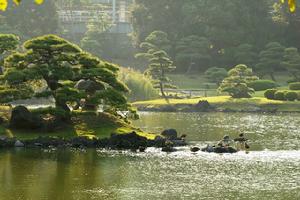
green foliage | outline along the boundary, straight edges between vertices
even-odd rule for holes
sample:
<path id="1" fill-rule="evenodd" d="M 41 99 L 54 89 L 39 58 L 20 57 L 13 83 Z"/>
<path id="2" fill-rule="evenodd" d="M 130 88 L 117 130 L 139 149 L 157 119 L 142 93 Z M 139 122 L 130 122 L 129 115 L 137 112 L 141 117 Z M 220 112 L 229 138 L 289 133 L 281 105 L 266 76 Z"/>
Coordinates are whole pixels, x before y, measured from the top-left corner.
<path id="1" fill-rule="evenodd" d="M 67 102 L 78 102 L 82 99 L 95 102 L 95 106 L 103 101 L 110 106 L 117 108 L 121 107 L 125 110 L 127 103 L 123 93 L 128 91 L 127 87 L 117 79 L 118 68 L 116 65 L 104 62 L 93 56 L 83 51 L 77 46 L 55 35 L 46 35 L 26 41 L 24 44 L 25 51 L 22 53 L 14 53 L 5 59 L 5 65 L 6 69 L 4 75 L 4 80 L 9 84 L 10 88 L 14 89 L 24 85 L 29 86 L 32 81 L 41 81 L 47 84 L 47 90 L 37 94 L 33 92 L 25 98 L 29 98 L 34 96 L 41 97 L 52 95 L 54 97 L 57 107 L 68 110 Z M 80 81 L 84 81 L 92 83 L 97 86 L 91 90 L 88 88 L 76 88 L 75 85 Z"/>
<path id="2" fill-rule="evenodd" d="M 212 68 L 207 69 L 205 73 L 206 78 L 208 78 L 210 82 L 215 83 L 218 85 L 220 85 L 220 84 L 225 77 L 226 77 L 228 73 L 226 69 L 222 68 L 214 67 L 210 67 Z"/>
<path id="3" fill-rule="evenodd" d="M 276 88 L 277 86 L 277 85 L 274 81 L 270 80 L 255 80 L 257 81 L 253 81 L 249 83 L 248 84 L 249 87 L 254 89 L 256 91 L 261 91 L 269 89 Z"/>
<path id="4" fill-rule="evenodd" d="M 285 94 L 285 100 L 292 101 L 294 101 L 298 99 L 298 93 L 293 91 L 287 91 Z"/>
<path id="5" fill-rule="evenodd" d="M 271 17 L 272 11 L 271 11 L 274 1 L 266 0 L 257 1 L 243 0 L 189 0 L 183 1 L 162 0 L 158 1 L 142 0 L 136 0 L 133 12 L 133 21 L 134 35 L 138 44 L 142 41 L 154 30 L 160 30 L 167 33 L 172 47 L 168 52 L 172 59 L 176 58 L 178 52 L 175 47 L 177 42 L 184 38 L 194 35 L 207 38 L 212 43 L 211 50 L 212 61 L 209 66 L 200 66 L 205 69 L 210 66 L 231 66 L 238 64 L 245 64 L 253 68 L 252 62 L 248 63 L 248 59 L 252 60 L 252 55 L 243 54 L 241 57 L 246 56 L 246 60 L 242 58 L 243 62 L 236 62 L 236 47 L 242 44 L 250 44 L 257 49 L 261 49 L 261 47 L 270 41 L 282 41 L 288 39 L 293 43 L 298 41 L 299 35 L 297 29 L 299 22 L 296 22 L 294 15 L 291 19 L 290 29 L 283 29 L 288 23 L 283 24 L 274 23 Z M 286 38 L 286 32 L 281 30 L 294 30 L 292 34 L 298 39 Z M 181 69 L 187 69 L 189 65 L 185 66 L 181 66 L 176 62 L 177 67 Z M 255 53 L 253 49 L 249 52 Z"/>
<path id="6" fill-rule="evenodd" d="M 279 90 L 275 89 L 269 89 L 265 91 L 264 96 L 268 99 L 275 99 L 275 93 Z"/>
<path id="7" fill-rule="evenodd" d="M 236 62 L 237 63 L 246 64 L 244 65 L 250 66 L 254 66 L 257 61 L 258 56 L 254 49 L 253 45 L 249 44 L 242 44 L 237 47 L 237 48 L 234 55 Z"/>
<path id="8" fill-rule="evenodd" d="M 16 35 L 10 34 L 0 34 L 0 55 L 3 54 L 8 51 L 12 51 L 16 49 L 17 49 L 17 48 L 19 44 L 19 39 Z"/>
<path id="9" fill-rule="evenodd" d="M 300 56 L 297 48 L 291 47 L 290 48 L 286 48 L 284 51 L 283 60 L 281 64 L 290 74 L 293 77 L 294 81 L 300 81 Z"/>
<path id="10" fill-rule="evenodd" d="M 161 93 L 164 98 L 166 98 L 166 96 L 164 90 L 166 88 L 175 88 L 175 86 L 171 84 L 171 80 L 165 74 L 175 69 L 175 67 L 165 51 L 160 50 L 154 52 L 149 60 L 149 65 L 146 74 L 150 75 L 154 80 L 154 88 L 159 88 Z"/>
<path id="11" fill-rule="evenodd" d="M 7 103 L 16 100 L 30 98 L 33 92 L 33 90 L 29 87 L 25 85 L 19 85 L 19 87 L 6 87 L 4 86 L 0 88 L 0 103 Z"/>
<path id="12" fill-rule="evenodd" d="M 251 68 L 249 68 L 245 65 L 240 64 L 236 66 L 228 72 L 228 77 L 223 80 L 219 88 L 217 89 L 221 92 L 227 92 L 231 96 L 234 98 L 249 98 L 252 96 L 249 94 L 254 93 L 254 90 L 247 85 L 248 83 L 253 81 L 258 80 L 258 77 L 254 76 Z"/>
<path id="13" fill-rule="evenodd" d="M 129 60 L 127 59 L 133 58 L 134 51 L 131 39 L 130 37 L 124 34 L 113 33 L 109 31 L 114 27 L 111 26 L 112 22 L 107 15 L 101 13 L 97 22 L 89 23 L 87 27 L 88 29 L 83 37 L 80 42 L 83 49 L 106 60 L 119 59 L 124 59 Z"/>
<path id="14" fill-rule="evenodd" d="M 153 99 L 159 97 L 158 92 L 153 86 L 152 82 L 153 80 L 149 77 L 145 76 L 145 75 L 131 69 L 123 69 L 120 74 L 120 80 L 125 83 L 128 87 L 130 91 L 128 95 L 127 95 L 130 100 L 133 101 L 148 100 Z"/>
<path id="15" fill-rule="evenodd" d="M 45 108 L 43 108 L 33 109 L 31 111 L 31 113 L 38 115 L 47 115 L 49 114 L 57 117 L 63 119 L 68 119 L 70 113 L 66 112 L 64 109 L 49 107 Z"/>
<path id="16" fill-rule="evenodd" d="M 153 31 L 146 37 L 145 41 L 140 44 L 140 48 L 142 51 L 141 53 L 137 53 L 135 56 L 136 58 L 141 59 L 148 61 L 152 58 L 153 58 L 153 53 L 157 51 L 162 50 L 166 52 L 169 50 L 170 50 L 170 42 L 166 33 L 161 31 Z"/>
<path id="17" fill-rule="evenodd" d="M 283 100 L 281 101 L 287 100 L 285 98 L 285 94 L 288 92 L 284 91 L 277 91 L 276 93 L 275 91 L 274 98 L 276 100 Z"/>
<path id="18" fill-rule="evenodd" d="M 294 82 L 289 84 L 289 89 L 292 90 L 300 90 L 300 82 Z"/>
<path id="19" fill-rule="evenodd" d="M 262 77 L 266 75 L 270 75 L 271 79 L 275 81 L 274 72 L 279 69 L 281 69 L 281 64 L 283 57 L 284 52 L 284 48 L 280 43 L 276 42 L 270 42 L 265 46 L 265 50 L 261 51 L 259 55 L 259 61 L 257 65 L 256 63 L 256 69 Z"/>
<path id="20" fill-rule="evenodd" d="M 181 66 L 179 70 L 191 72 L 192 71 L 199 71 L 203 70 L 204 67 L 208 66 L 211 60 L 212 59 L 210 54 L 211 48 L 211 43 L 208 39 L 204 37 L 200 37 L 195 35 L 190 35 L 192 36 L 185 37 L 178 41 L 177 45 L 176 46 L 176 62 L 177 66 Z M 197 68 L 195 69 L 191 69 L 192 67 Z M 190 67 L 187 69 L 188 65 Z"/>

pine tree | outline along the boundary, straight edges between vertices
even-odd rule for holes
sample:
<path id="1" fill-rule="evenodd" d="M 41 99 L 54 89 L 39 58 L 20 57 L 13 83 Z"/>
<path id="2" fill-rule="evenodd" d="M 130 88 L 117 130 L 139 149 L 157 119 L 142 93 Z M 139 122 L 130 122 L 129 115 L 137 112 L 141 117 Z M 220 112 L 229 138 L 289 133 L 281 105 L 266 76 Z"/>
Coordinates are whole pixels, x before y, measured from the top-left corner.
<path id="1" fill-rule="evenodd" d="M 283 58 L 284 48 L 280 43 L 276 42 L 271 42 L 266 45 L 265 50 L 261 51 L 259 55 L 259 61 L 255 68 L 262 77 L 269 74 L 273 81 L 275 81 L 275 77 L 274 74 L 276 70 L 281 69 L 281 63 Z"/>
<path id="2" fill-rule="evenodd" d="M 165 93 L 165 88 L 176 88 L 173 84 L 172 86 L 170 79 L 165 75 L 169 72 L 175 69 L 175 66 L 173 66 L 173 63 L 168 56 L 166 52 L 162 50 L 158 50 L 153 53 L 150 60 L 149 61 L 149 65 L 147 70 L 146 73 L 150 74 L 155 81 L 154 88 L 159 88 L 163 98 L 167 99 L 167 97 Z"/>
<path id="3" fill-rule="evenodd" d="M 196 69 L 190 69 L 192 65 L 197 67 L 196 71 L 206 70 L 205 69 L 209 64 L 211 60 L 210 49 L 211 51 L 211 44 L 208 39 L 204 37 L 200 37 L 195 35 L 192 35 L 181 39 L 177 44 L 176 49 L 177 54 L 176 55 L 176 64 L 181 66 L 186 68 L 182 69 L 188 72 L 190 72 Z M 187 66 L 191 66 L 188 68 L 187 70 Z"/>
<path id="4" fill-rule="evenodd" d="M 101 103 L 110 106 L 115 110 L 125 110 L 128 106 L 126 99 L 123 93 L 128 91 L 127 87 L 117 79 L 118 67 L 110 63 L 104 62 L 93 56 L 88 53 L 84 52 L 77 46 L 55 35 L 46 35 L 29 40 L 24 43 L 25 53 L 14 53 L 5 59 L 5 70 L 3 78 L 7 84 L 5 86 L 8 91 L 15 91 L 8 95 L 11 99 L 7 98 L 6 93 L 2 93 L 1 99 L 14 100 L 20 98 L 30 98 L 34 96 L 51 96 L 55 99 L 56 107 L 69 111 L 67 104 L 69 102 L 78 102 L 83 99 L 96 105 Z M 46 83 L 47 88 L 42 94 L 33 92 L 30 84 L 34 81 L 38 81 Z M 18 89 L 25 90 L 24 95 L 20 95 Z"/>
<path id="5" fill-rule="evenodd" d="M 236 66 L 228 72 L 228 77 L 223 80 L 219 88 L 217 89 L 221 92 L 227 92 L 231 96 L 234 98 L 250 98 L 251 96 L 250 94 L 255 92 L 252 88 L 248 87 L 248 83 L 255 80 L 258 80 L 258 77 L 254 76 L 251 68 L 249 68 L 245 65 L 241 64 Z"/>
<path id="6" fill-rule="evenodd" d="M 294 79 L 293 81 L 300 81 L 300 56 L 297 48 L 291 47 L 290 48 L 286 48 L 284 52 L 283 60 L 284 61 L 280 64 L 287 69 L 290 74 Z"/>

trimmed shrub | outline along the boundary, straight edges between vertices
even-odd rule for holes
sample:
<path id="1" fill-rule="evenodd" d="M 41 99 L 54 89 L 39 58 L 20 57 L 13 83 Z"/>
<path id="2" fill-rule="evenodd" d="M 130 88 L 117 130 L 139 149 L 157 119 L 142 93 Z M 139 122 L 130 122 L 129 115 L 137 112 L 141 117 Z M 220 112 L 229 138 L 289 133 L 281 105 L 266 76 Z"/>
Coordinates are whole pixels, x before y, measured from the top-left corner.
<path id="1" fill-rule="evenodd" d="M 300 90 L 300 82 L 293 82 L 295 83 L 290 83 L 289 85 L 289 89 L 292 90 Z"/>
<path id="2" fill-rule="evenodd" d="M 298 99 L 298 95 L 297 92 L 291 91 L 287 91 L 285 94 L 285 99 L 289 101 L 294 101 Z"/>
<path id="3" fill-rule="evenodd" d="M 247 84 L 248 86 L 248 87 L 252 88 L 256 91 L 261 91 L 273 88 L 276 88 L 277 86 L 275 82 L 271 80 L 255 80 L 257 81 L 253 81 Z"/>
<path id="4" fill-rule="evenodd" d="M 274 101 L 275 97 L 275 93 L 279 90 L 275 89 L 269 89 L 265 91 L 264 96 L 268 99 L 273 99 Z"/>
<path id="5" fill-rule="evenodd" d="M 276 100 L 282 100 L 282 101 L 286 100 L 285 97 L 285 95 L 286 91 L 277 91 L 276 93 L 275 91 L 274 98 Z"/>

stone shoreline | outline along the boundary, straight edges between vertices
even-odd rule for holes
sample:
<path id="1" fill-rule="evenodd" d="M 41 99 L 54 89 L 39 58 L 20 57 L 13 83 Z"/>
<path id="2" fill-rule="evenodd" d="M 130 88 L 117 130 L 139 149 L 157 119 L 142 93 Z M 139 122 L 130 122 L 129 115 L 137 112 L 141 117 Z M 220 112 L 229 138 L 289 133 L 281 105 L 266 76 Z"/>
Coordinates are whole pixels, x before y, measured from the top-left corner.
<path id="1" fill-rule="evenodd" d="M 112 134 L 110 138 L 99 139 L 95 138 L 91 139 L 87 137 L 75 137 L 70 139 L 66 139 L 58 137 L 43 137 L 41 136 L 35 139 L 21 140 L 16 139 L 18 138 L 12 138 L 4 137 L 0 138 L 0 149 L 11 148 L 98 148 L 114 150 L 131 150 L 136 151 L 138 150 L 142 152 L 148 147 L 152 147 L 163 148 L 167 151 L 169 150 L 171 151 L 173 147 L 177 146 L 181 146 L 185 145 L 185 142 L 179 143 L 173 143 L 171 147 L 166 141 L 166 139 L 158 135 L 155 140 L 150 140 L 144 137 L 139 136 L 134 132 L 126 134 Z"/>

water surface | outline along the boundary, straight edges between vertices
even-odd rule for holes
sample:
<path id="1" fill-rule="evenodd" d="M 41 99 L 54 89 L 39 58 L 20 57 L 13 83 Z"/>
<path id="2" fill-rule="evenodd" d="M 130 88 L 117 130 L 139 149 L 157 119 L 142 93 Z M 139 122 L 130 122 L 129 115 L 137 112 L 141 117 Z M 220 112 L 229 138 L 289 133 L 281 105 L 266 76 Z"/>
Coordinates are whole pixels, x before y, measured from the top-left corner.
<path id="1" fill-rule="evenodd" d="M 28 149 L 0 150 L 0 199 L 28 199 L 32 200 L 43 199 L 47 200 L 57 199 L 68 200 L 79 199 L 128 200 L 137 199 L 141 200 L 164 199 L 168 200 L 193 199 L 253 199 L 257 200 L 266 199 L 300 199 L 300 149 L 298 124 L 300 120 L 300 115 L 294 114 L 271 115 L 255 114 L 235 114 L 213 113 L 206 114 L 150 113 L 142 113 L 141 118 L 136 124 L 150 131 L 155 131 L 174 126 L 181 133 L 187 133 L 193 145 L 204 145 L 208 143 L 213 143 L 225 134 L 234 136 L 240 132 L 245 132 L 251 141 L 252 151 L 248 155 L 243 152 L 235 154 L 210 154 L 201 152 L 191 153 L 188 147 L 180 148 L 178 152 L 168 154 L 162 152 L 158 149 L 149 148 L 146 153 L 118 152 L 110 152 L 99 150 L 38 150 Z"/>

